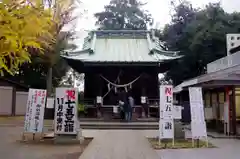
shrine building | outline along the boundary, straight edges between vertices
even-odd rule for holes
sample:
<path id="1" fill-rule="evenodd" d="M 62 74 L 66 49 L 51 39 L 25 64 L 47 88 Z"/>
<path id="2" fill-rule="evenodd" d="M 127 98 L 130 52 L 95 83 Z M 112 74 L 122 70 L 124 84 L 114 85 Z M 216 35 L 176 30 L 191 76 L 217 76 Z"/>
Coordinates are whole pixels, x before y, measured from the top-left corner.
<path id="1" fill-rule="evenodd" d="M 205 119 L 207 123 L 207 127 L 212 130 L 214 130 L 219 133 L 222 133 L 240 136 L 240 72 L 240 61 L 239 63 L 240 55 L 240 48 L 239 46 L 231 50 L 230 50 L 225 57 L 221 58 L 210 63 L 206 65 L 207 70 L 206 74 L 187 80 L 180 84 L 174 88 L 174 93 L 176 98 L 180 106 L 189 105 L 189 96 L 188 87 L 201 87 L 203 92 L 203 99 L 205 115 Z M 226 36 L 230 36 L 232 39 L 232 33 Z M 238 36 L 240 34 L 235 34 Z"/>
<path id="2" fill-rule="evenodd" d="M 119 91 L 123 90 L 132 95 L 135 100 L 135 105 L 140 107 L 145 104 L 149 106 L 156 104 L 158 109 L 159 95 L 159 83 L 158 74 L 166 72 L 174 61 L 175 60 L 181 57 L 175 51 L 166 51 L 158 38 L 154 36 L 153 32 L 144 30 L 106 30 L 102 31 L 91 31 L 85 39 L 82 50 L 75 50 L 67 52 L 67 55 L 63 57 L 72 68 L 79 73 L 85 73 L 84 94 L 84 103 L 85 107 L 93 107 L 97 106 L 104 107 L 111 107 L 118 104 L 118 95 Z"/>

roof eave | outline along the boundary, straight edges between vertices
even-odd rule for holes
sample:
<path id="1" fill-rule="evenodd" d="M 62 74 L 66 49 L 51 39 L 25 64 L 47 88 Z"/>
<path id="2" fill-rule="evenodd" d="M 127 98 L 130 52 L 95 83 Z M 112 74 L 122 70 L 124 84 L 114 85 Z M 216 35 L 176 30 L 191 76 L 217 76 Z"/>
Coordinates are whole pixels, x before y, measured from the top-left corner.
<path id="1" fill-rule="evenodd" d="M 88 54 L 93 53 L 93 50 L 90 48 L 86 49 L 77 51 L 65 51 L 65 53 L 69 56 L 78 56 L 79 54 L 90 53 Z"/>
<path id="2" fill-rule="evenodd" d="M 183 57 L 180 55 L 178 55 L 179 51 L 170 51 L 160 50 L 156 48 L 153 48 L 152 51 L 154 51 L 156 53 L 161 54 L 166 56 L 175 57 Z"/>
<path id="3" fill-rule="evenodd" d="M 151 33 L 151 31 L 147 30 L 94 30 L 90 32 L 95 33 L 99 33 L 97 32 L 106 33 L 117 33 L 115 32 L 119 33 L 117 32 L 122 33 Z"/>

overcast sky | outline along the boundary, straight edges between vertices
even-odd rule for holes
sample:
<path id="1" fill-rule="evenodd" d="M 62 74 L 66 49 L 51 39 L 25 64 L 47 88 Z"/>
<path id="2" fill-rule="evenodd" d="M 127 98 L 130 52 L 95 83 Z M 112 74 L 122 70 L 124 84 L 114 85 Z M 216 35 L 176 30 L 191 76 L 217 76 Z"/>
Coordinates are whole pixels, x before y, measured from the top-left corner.
<path id="1" fill-rule="evenodd" d="M 87 35 L 87 31 L 95 29 L 95 21 L 96 21 L 93 15 L 94 13 L 99 12 L 103 10 L 105 5 L 109 4 L 110 0 L 82 0 L 80 1 L 84 3 L 79 6 L 79 8 L 77 12 L 83 12 L 83 10 L 87 10 L 83 17 L 79 18 L 79 19 L 76 26 L 76 30 L 78 33 L 78 38 L 74 41 L 81 45 L 83 41 L 83 38 Z M 171 6 L 170 4 L 171 0 L 142 0 L 143 2 L 147 2 L 147 4 L 144 9 L 147 9 L 152 15 L 156 24 L 152 27 L 163 27 L 166 23 L 170 22 L 170 12 L 172 11 Z M 232 12 L 236 11 L 240 12 L 240 0 L 189 0 L 193 5 L 193 7 L 203 7 L 210 2 L 220 2 L 227 13 L 228 12 Z M 174 0 L 177 1 L 179 0 Z"/>
<path id="2" fill-rule="evenodd" d="M 85 14 L 84 18 L 81 18 L 78 23 L 77 28 L 78 31 L 83 30 L 90 30 L 95 28 L 95 20 L 93 16 L 94 13 L 98 12 L 103 10 L 105 4 L 106 5 L 111 1 L 109 0 L 82 0 L 83 4 L 81 8 L 78 9 L 80 10 L 85 9 L 89 11 Z M 142 0 L 143 2 L 147 2 L 147 4 L 145 7 L 145 9 L 149 10 L 153 17 L 155 22 L 155 26 L 162 27 L 162 26 L 170 21 L 170 14 L 171 10 L 170 1 L 172 0 Z M 218 2 L 220 1 L 223 7 L 227 12 L 240 11 L 240 0 L 189 0 L 193 5 L 195 7 L 203 7 L 210 2 Z"/>
<path id="3" fill-rule="evenodd" d="M 78 20 L 77 25 L 76 31 L 78 31 L 78 38 L 79 38 L 76 42 L 81 45 L 83 41 L 83 38 L 87 35 L 87 31 L 95 29 L 95 20 L 93 16 L 94 13 L 99 12 L 103 10 L 105 5 L 109 4 L 110 0 L 80 0 L 84 3 L 79 8 L 79 12 L 83 12 L 84 9 L 87 10 L 87 14 L 86 12 L 83 17 Z M 154 19 L 155 23 L 154 27 L 162 27 L 167 23 L 170 21 L 170 14 L 171 10 L 170 1 L 172 0 L 142 0 L 143 2 L 147 2 L 147 4 L 145 7 L 152 15 Z M 233 12 L 235 11 L 240 12 L 240 0 L 189 0 L 193 5 L 193 7 L 203 7 L 210 2 L 220 2 L 227 13 L 228 12 Z M 80 89 L 83 89 L 82 85 L 81 85 Z"/>

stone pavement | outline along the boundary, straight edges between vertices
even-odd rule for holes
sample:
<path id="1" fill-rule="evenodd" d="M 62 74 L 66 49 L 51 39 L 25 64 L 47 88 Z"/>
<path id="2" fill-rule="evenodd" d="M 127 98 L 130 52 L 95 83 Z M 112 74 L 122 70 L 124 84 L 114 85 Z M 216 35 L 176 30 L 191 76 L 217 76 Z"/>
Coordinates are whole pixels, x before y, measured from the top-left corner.
<path id="1" fill-rule="evenodd" d="M 213 139 L 209 138 L 209 141 L 219 148 L 199 149 L 191 149 L 169 150 L 153 150 L 148 142 L 145 137 L 155 137 L 159 134 L 157 130 L 83 130 L 83 135 L 87 137 L 94 137 L 96 138 L 92 141 L 79 159 L 148 159 L 228 159 L 239 159 L 240 153 L 240 140 L 232 139 Z M 79 147 L 64 146 L 58 147 L 53 146 L 37 145 L 28 145 L 20 144 L 16 141 L 20 139 L 20 135 L 23 129 L 22 127 L 0 127 L 0 136 L 1 140 L 0 145 L 0 159 L 44 159 L 61 159 L 58 155 L 64 156 L 64 153 L 71 152 L 69 153 L 74 153 L 79 151 Z"/>
<path id="2" fill-rule="evenodd" d="M 156 151 L 161 159 L 228 159 L 239 159 L 240 157 L 240 140 L 234 139 L 218 139 L 208 138 L 209 142 L 213 143 L 217 148 L 212 148 L 192 149 L 176 149 L 160 150 L 156 150 Z M 153 130 L 146 130 L 148 131 L 144 131 L 145 136 L 152 137 L 153 137 L 157 136 L 158 132 Z"/>
<path id="3" fill-rule="evenodd" d="M 95 138 L 94 139 L 89 145 L 80 157 L 79 159 L 159 159 L 159 157 L 156 152 L 156 151 L 151 148 L 150 145 L 144 135 L 141 131 L 129 130 L 109 130 L 107 131 L 92 131 L 92 134 L 90 133 L 91 131 L 83 131 L 83 135 L 86 136 L 92 136 Z"/>
<path id="4" fill-rule="evenodd" d="M 158 135 L 158 131 L 154 130 L 83 130 L 83 135 L 87 137 L 95 137 L 95 138 L 82 155 L 79 159 L 120 159 L 118 158 L 125 159 L 157 159 L 217 159 L 239 159 L 240 153 L 240 140 L 234 139 L 215 139 L 209 138 L 209 142 L 213 143 L 218 148 L 188 149 L 181 149 L 155 150 L 151 149 L 148 142 L 144 137 L 155 137 Z M 157 152 L 158 156 L 155 156 Z"/>
<path id="5" fill-rule="evenodd" d="M 239 159 L 240 157 L 240 141 L 235 139 L 211 139 L 213 140 L 209 140 L 216 146 L 218 146 L 218 148 L 212 148 L 196 149 L 192 149 L 166 150 L 159 150 L 157 151 L 159 156 L 162 158 L 160 159 Z"/>

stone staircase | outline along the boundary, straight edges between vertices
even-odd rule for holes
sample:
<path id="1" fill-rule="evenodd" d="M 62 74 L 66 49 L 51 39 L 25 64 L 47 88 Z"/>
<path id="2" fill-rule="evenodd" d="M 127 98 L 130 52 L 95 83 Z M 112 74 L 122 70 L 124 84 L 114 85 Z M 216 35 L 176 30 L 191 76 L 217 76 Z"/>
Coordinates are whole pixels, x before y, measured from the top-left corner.
<path id="1" fill-rule="evenodd" d="M 83 129 L 97 129 L 101 130 L 116 129 L 121 129 L 138 130 L 158 130 L 158 122 L 125 122 L 106 122 L 98 121 L 100 122 L 93 121 L 89 122 L 91 121 L 85 122 L 81 121 L 80 123 L 80 127 Z"/>

